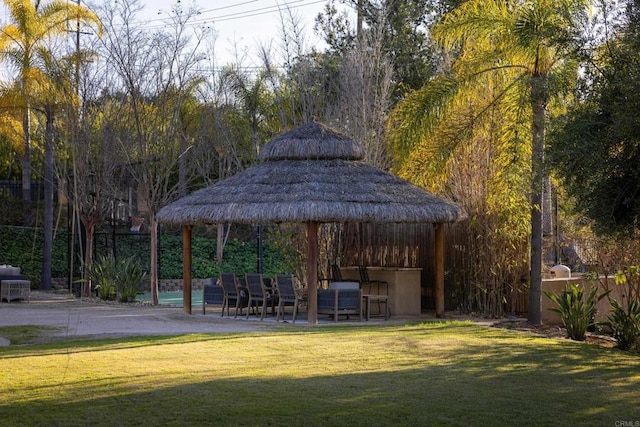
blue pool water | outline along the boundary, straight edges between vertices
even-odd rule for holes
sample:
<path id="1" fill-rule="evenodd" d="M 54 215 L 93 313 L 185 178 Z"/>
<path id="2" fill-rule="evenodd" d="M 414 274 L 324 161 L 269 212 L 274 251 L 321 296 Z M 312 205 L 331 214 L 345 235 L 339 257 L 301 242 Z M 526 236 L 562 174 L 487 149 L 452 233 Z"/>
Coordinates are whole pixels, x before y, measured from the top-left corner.
<path id="1" fill-rule="evenodd" d="M 159 304 L 165 305 L 169 305 L 179 307 L 183 307 L 183 295 L 181 291 L 177 292 L 159 292 Z M 192 293 L 192 307 L 198 307 L 202 305 L 202 290 L 193 290 Z M 136 300 L 141 301 L 150 301 L 150 293 L 145 293 L 136 295 Z"/>

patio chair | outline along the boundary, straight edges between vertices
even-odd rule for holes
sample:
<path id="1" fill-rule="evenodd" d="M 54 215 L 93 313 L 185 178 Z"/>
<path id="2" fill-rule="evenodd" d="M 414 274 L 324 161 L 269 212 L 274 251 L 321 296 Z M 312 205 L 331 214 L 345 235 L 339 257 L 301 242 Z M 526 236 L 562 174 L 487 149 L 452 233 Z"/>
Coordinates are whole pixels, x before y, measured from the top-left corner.
<path id="1" fill-rule="evenodd" d="M 384 305 L 384 316 L 386 321 L 389 317 L 390 311 L 388 301 L 388 282 L 379 280 L 371 280 L 369 277 L 367 268 L 364 266 L 358 266 L 361 282 L 361 287 L 366 306 L 366 317 L 368 321 L 371 315 L 371 303 L 377 303 L 378 310 L 377 313 L 379 315 L 383 314 L 382 309 L 382 305 Z"/>
<path id="2" fill-rule="evenodd" d="M 318 277 L 318 282 L 323 288 L 327 289 L 331 283 L 335 282 L 344 281 L 340 268 L 340 266 L 336 263 L 332 262 L 327 265 L 327 277 Z"/>
<path id="3" fill-rule="evenodd" d="M 301 297 L 293 284 L 293 276 L 290 274 L 277 274 L 275 278 L 275 282 L 278 295 L 278 305 L 276 321 L 279 321 L 281 313 L 284 321 L 284 310 L 287 303 L 293 304 L 292 322 L 295 323 L 298 309 L 301 303 L 307 303 L 307 298 Z"/>
<path id="4" fill-rule="evenodd" d="M 242 308 L 248 306 L 248 295 L 246 295 L 246 291 L 239 286 L 235 274 L 231 273 L 220 273 L 220 284 L 223 290 L 223 299 L 221 316 L 224 316 L 225 306 L 227 309 L 227 316 L 230 316 L 230 307 L 233 303 L 235 307 L 235 313 L 234 317 L 237 317 L 239 308 L 242 312 Z"/>
<path id="5" fill-rule="evenodd" d="M 334 282 L 338 282 L 343 280 L 340 268 L 337 264 L 332 264 L 331 267 L 331 281 Z"/>
<path id="6" fill-rule="evenodd" d="M 275 314 L 275 304 L 277 300 L 277 296 L 272 288 L 268 288 L 265 284 L 262 274 L 258 273 L 246 273 L 245 276 L 249 299 L 248 300 L 248 305 L 249 307 L 262 305 L 261 316 L 260 320 L 263 320 L 265 315 L 268 303 L 271 304 L 272 310 L 272 314 Z M 249 311 L 247 311 L 247 320 L 249 316 Z"/>

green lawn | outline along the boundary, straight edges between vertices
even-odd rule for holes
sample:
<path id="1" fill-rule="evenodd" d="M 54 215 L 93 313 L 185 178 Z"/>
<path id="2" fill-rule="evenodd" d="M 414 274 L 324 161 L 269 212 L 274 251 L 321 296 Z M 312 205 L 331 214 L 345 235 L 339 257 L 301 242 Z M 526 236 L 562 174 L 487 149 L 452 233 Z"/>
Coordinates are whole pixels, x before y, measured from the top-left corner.
<path id="1" fill-rule="evenodd" d="M 640 355 L 589 344 L 535 337 L 508 330 L 484 328 L 467 323 L 427 323 L 398 326 L 331 326 L 318 328 L 283 326 L 269 333 L 218 334 L 80 341 L 0 348 L 0 425 L 151 425 L 284 425 L 289 426 L 370 425 L 462 425 L 466 426 L 581 425 L 615 426 L 617 421 L 640 421 Z"/>

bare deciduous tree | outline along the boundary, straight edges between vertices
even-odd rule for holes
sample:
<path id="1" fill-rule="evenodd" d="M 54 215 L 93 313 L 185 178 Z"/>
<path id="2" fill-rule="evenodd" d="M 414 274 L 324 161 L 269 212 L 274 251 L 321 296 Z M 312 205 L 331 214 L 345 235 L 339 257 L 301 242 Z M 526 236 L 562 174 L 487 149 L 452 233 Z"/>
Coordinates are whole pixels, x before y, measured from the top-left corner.
<path id="1" fill-rule="evenodd" d="M 106 28 L 103 47 L 108 61 L 118 77 L 117 89 L 119 106 L 118 116 L 120 123 L 117 139 L 121 146 L 120 151 L 131 175 L 138 188 L 139 204 L 143 205 L 148 215 L 151 250 L 150 268 L 151 296 L 153 304 L 158 303 L 158 279 L 157 264 L 158 226 L 156 214 L 161 207 L 170 201 L 185 183 L 175 182 L 173 176 L 191 144 L 185 129 L 185 107 L 193 98 L 201 81 L 198 71 L 198 66 L 204 58 L 200 48 L 207 32 L 188 25 L 198 12 L 194 8 L 183 9 L 179 2 L 174 6 L 162 30 L 151 32 L 133 26 L 135 14 L 139 7 L 137 0 L 119 2 L 103 12 L 103 20 Z M 184 181 L 187 177 L 184 172 L 180 177 Z"/>
<path id="2" fill-rule="evenodd" d="M 390 59 L 384 50 L 383 41 L 383 27 L 381 23 L 379 26 L 371 28 L 361 34 L 356 43 L 354 48 L 348 49 L 340 64 L 339 73 L 340 96 L 339 101 L 339 115 L 336 119 L 349 135 L 364 145 L 368 163 L 387 170 L 390 166 L 386 142 L 386 126 L 393 88 L 393 69 Z"/>

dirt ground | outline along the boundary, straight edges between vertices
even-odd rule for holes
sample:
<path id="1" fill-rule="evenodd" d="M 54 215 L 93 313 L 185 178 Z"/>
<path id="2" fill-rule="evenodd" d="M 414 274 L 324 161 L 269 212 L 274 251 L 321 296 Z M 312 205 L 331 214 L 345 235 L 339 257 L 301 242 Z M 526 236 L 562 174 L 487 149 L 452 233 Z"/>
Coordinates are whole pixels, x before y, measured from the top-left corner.
<path id="1" fill-rule="evenodd" d="M 518 319 L 514 321 L 506 320 L 498 321 L 492 326 L 521 331 L 549 338 L 558 339 L 565 339 L 569 340 L 566 329 L 561 325 L 534 325 L 523 319 Z M 614 347 L 616 343 L 612 337 L 594 332 L 595 333 L 587 332 L 586 338 L 586 342 L 604 346 L 607 347 Z"/>

